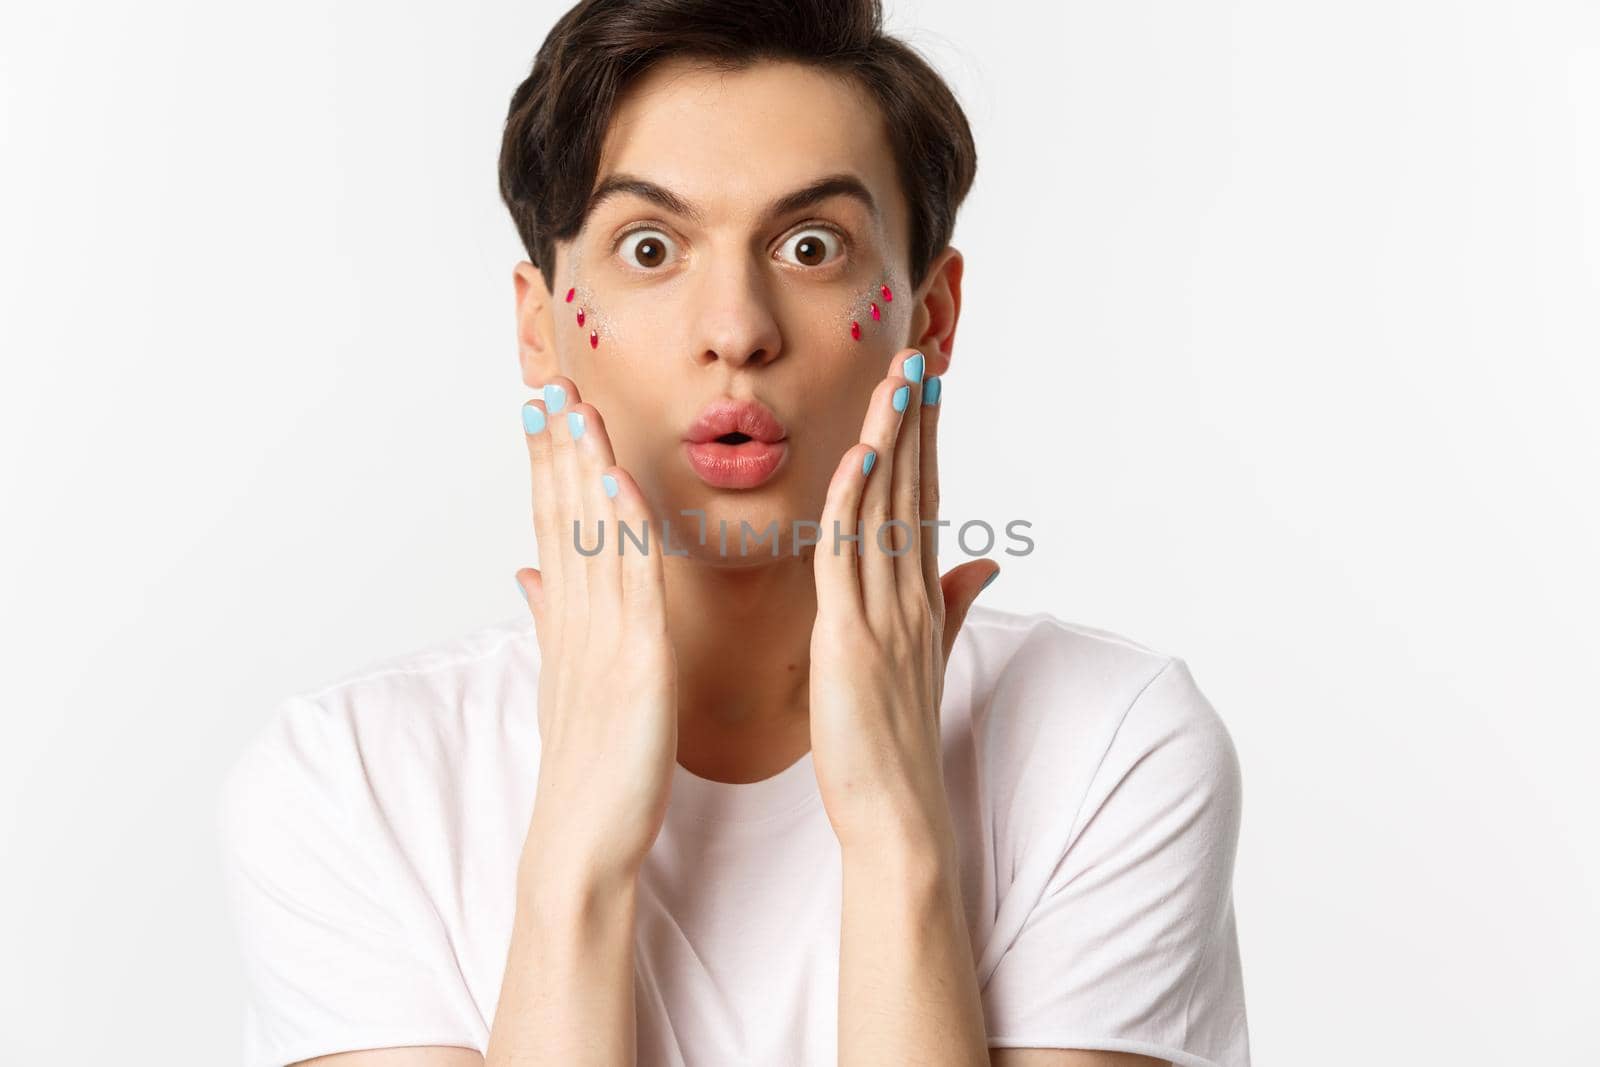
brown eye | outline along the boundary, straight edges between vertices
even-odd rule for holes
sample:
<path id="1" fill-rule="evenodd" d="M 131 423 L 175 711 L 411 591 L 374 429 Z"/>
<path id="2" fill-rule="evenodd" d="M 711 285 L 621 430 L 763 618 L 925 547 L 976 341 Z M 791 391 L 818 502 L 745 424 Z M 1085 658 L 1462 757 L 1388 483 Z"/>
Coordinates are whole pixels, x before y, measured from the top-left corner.
<path id="1" fill-rule="evenodd" d="M 801 239 L 796 246 L 796 257 L 798 261 L 811 266 L 817 265 L 824 261 L 826 254 L 826 248 L 822 241 L 814 236 L 808 236 Z"/>
<path id="2" fill-rule="evenodd" d="M 647 239 L 635 245 L 634 252 L 635 260 L 642 266 L 651 267 L 658 266 L 664 257 L 664 249 L 660 242 L 652 239 Z"/>
<path id="3" fill-rule="evenodd" d="M 661 266 L 668 257 L 668 242 L 658 231 L 648 230 L 638 230 L 624 236 L 622 244 L 624 257 L 629 266 L 652 270 Z"/>
<path id="4" fill-rule="evenodd" d="M 830 231 L 816 228 L 799 233 L 784 246 L 793 248 L 792 261 L 801 266 L 812 267 L 822 266 L 838 255 L 842 245 L 840 238 Z"/>

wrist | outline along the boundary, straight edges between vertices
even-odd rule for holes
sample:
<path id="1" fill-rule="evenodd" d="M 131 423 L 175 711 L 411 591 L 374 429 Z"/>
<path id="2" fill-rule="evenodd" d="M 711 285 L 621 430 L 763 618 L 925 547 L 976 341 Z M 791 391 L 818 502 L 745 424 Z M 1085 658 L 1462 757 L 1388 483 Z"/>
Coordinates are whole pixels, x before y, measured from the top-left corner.
<path id="1" fill-rule="evenodd" d="M 630 904 L 637 889 L 638 864 L 617 862 L 599 850 L 543 831 L 536 818 L 524 843 L 517 870 L 517 893 L 519 902 L 535 906 L 541 911 L 573 918 L 581 918 L 611 909 L 618 904 Z"/>
<path id="2" fill-rule="evenodd" d="M 855 855 L 870 863 L 875 856 L 898 864 L 931 862 L 954 863 L 957 851 L 956 836 L 947 797 L 940 791 L 925 790 L 915 794 L 907 789 L 895 798 L 878 803 L 874 814 L 852 813 L 848 826 L 834 826 L 845 856 Z"/>
<path id="3" fill-rule="evenodd" d="M 536 864 L 525 862 L 520 867 L 517 880 L 516 907 L 518 921 L 533 925 L 548 934 L 566 932 L 586 936 L 617 922 L 631 922 L 637 897 L 637 879 L 573 865 L 547 858 Z"/>
<path id="4" fill-rule="evenodd" d="M 936 820 L 902 819 L 887 825 L 866 840 L 841 841 L 841 862 L 850 871 L 869 871 L 902 885 L 938 885 L 956 869 L 957 850 L 953 834 L 942 828 Z"/>

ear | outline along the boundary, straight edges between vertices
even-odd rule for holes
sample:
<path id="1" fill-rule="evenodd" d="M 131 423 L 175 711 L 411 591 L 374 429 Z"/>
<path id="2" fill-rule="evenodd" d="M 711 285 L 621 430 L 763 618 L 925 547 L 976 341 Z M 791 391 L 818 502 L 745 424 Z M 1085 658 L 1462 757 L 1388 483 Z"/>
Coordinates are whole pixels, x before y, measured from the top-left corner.
<path id="1" fill-rule="evenodd" d="M 521 261 L 514 269 L 518 357 L 524 383 L 537 389 L 560 371 L 553 342 L 552 299 L 541 273 L 530 261 Z"/>
<path id="2" fill-rule="evenodd" d="M 963 256 L 954 246 L 948 246 L 931 264 L 915 314 L 911 334 L 914 346 L 926 356 L 925 373 L 930 376 L 946 374 L 951 361 L 954 339 L 960 311 Z"/>

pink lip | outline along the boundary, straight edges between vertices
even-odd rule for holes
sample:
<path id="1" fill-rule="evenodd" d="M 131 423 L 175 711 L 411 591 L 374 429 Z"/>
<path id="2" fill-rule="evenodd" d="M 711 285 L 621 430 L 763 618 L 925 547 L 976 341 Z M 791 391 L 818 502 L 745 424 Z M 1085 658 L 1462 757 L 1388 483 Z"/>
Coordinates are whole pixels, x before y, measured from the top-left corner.
<path id="1" fill-rule="evenodd" d="M 685 434 L 685 440 L 694 443 L 709 442 L 722 435 L 735 432 L 742 433 L 759 442 L 774 443 L 786 438 L 786 430 L 770 409 L 758 401 L 718 398 L 704 407 Z"/>
<path id="2" fill-rule="evenodd" d="M 684 446 L 689 462 L 700 478 L 708 484 L 718 488 L 739 489 L 753 488 L 769 480 L 778 470 L 789 453 L 787 441 L 765 442 L 752 440 L 738 444 L 719 442 L 685 442 Z"/>
<path id="3" fill-rule="evenodd" d="M 757 401 L 720 398 L 704 407 L 685 435 L 685 452 L 691 466 L 703 481 L 717 488 L 748 489 L 766 482 L 780 469 L 789 452 L 785 428 L 769 408 Z M 750 439 L 737 444 L 715 440 L 730 433 L 744 434 Z"/>

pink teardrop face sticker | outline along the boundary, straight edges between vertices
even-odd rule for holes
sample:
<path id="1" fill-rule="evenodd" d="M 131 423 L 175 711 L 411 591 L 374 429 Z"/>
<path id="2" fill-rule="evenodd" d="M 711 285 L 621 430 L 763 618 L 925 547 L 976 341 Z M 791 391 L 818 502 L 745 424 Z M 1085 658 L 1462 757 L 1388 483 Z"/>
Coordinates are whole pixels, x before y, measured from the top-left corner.
<path id="1" fill-rule="evenodd" d="M 878 305 L 874 302 L 870 306 L 871 316 L 874 321 L 879 321 L 881 317 Z"/>
<path id="2" fill-rule="evenodd" d="M 565 297 L 566 302 L 570 303 L 574 300 L 575 292 L 575 287 L 569 289 Z"/>
<path id="3" fill-rule="evenodd" d="M 885 302 L 892 302 L 893 296 L 889 287 L 885 284 L 880 287 L 882 296 Z"/>
<path id="4" fill-rule="evenodd" d="M 598 336 L 596 331 L 591 330 L 590 335 L 590 340 L 591 348 L 597 348 L 598 344 Z"/>
<path id="5" fill-rule="evenodd" d="M 851 330 L 850 330 L 852 338 L 859 341 L 861 336 L 861 330 L 859 321 L 851 321 Z"/>
<path id="6" fill-rule="evenodd" d="M 585 321 L 585 309 L 579 308 L 576 315 L 576 320 L 578 325 L 582 326 Z"/>

